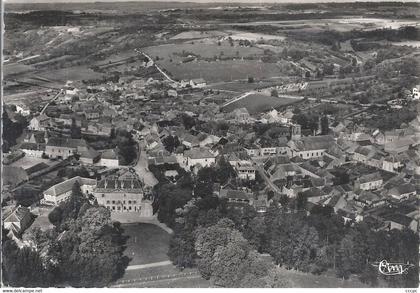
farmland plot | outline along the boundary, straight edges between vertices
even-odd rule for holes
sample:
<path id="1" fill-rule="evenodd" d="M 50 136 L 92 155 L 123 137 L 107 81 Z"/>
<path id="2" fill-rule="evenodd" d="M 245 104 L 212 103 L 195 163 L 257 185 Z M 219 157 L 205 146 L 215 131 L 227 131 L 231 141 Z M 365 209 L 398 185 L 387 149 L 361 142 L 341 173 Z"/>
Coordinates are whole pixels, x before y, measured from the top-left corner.
<path id="1" fill-rule="evenodd" d="M 194 62 L 182 64 L 166 63 L 162 66 L 171 74 L 174 79 L 181 80 L 188 80 L 198 78 L 203 78 L 208 84 L 217 82 L 239 80 L 245 80 L 249 77 L 253 77 L 255 79 L 265 79 L 281 75 L 281 69 L 277 64 L 271 63 L 264 63 L 259 61 L 251 60 L 241 61 L 243 60 L 228 60 L 230 61 L 208 62 Z"/>

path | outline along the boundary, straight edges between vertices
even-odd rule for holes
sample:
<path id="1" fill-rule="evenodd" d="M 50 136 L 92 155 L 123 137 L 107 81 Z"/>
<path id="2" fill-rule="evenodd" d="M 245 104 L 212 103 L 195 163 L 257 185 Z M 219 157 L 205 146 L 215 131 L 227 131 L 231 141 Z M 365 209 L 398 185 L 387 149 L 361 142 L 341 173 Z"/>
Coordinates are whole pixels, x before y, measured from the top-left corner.
<path id="1" fill-rule="evenodd" d="M 113 287 L 122 288 L 126 287 L 130 287 L 134 288 L 139 286 L 162 281 L 172 281 L 186 279 L 201 278 L 200 274 L 197 272 L 183 272 L 183 273 L 164 275 L 160 275 L 142 278 L 136 279 L 131 279 L 118 281 L 117 284 L 110 286 Z"/>
<path id="2" fill-rule="evenodd" d="M 157 70 L 167 79 L 171 82 L 174 83 L 178 84 L 178 82 L 174 80 L 160 68 L 157 64 L 150 56 L 143 52 L 139 51 L 136 49 L 134 49 L 134 51 L 141 54 L 146 57 L 150 60 L 154 62 L 153 63 Z"/>
<path id="3" fill-rule="evenodd" d="M 250 91 L 248 92 L 247 92 L 243 94 L 228 101 L 221 106 L 221 108 L 225 107 L 233 103 L 245 98 L 246 97 L 250 95 L 255 93 L 254 91 Z"/>
<path id="4" fill-rule="evenodd" d="M 259 94 L 263 95 L 262 91 L 269 89 L 271 89 L 271 87 L 267 88 L 261 89 L 258 91 L 254 91 L 254 90 L 246 92 L 239 96 L 235 97 L 224 103 L 221 107 L 222 108 L 223 108 L 231 104 L 243 99 L 252 94 Z M 299 100 L 303 100 L 306 98 L 302 96 L 297 96 L 289 95 L 281 94 L 283 95 L 279 95 L 278 98 L 282 98 Z M 268 95 L 266 96 L 270 96 L 272 95 Z"/>
<path id="5" fill-rule="evenodd" d="M 42 115 L 49 105 L 56 100 L 63 91 L 63 89 L 60 89 L 60 91 L 46 104 L 43 108 L 40 113 L 40 115 Z"/>
<path id="6" fill-rule="evenodd" d="M 266 183 L 266 184 L 270 186 L 272 190 L 278 193 L 281 193 L 281 191 L 279 187 L 274 184 L 266 174 L 266 173 L 263 167 L 257 164 L 257 168 L 256 168 L 259 173 Z"/>
<path id="7" fill-rule="evenodd" d="M 173 263 L 171 261 L 167 260 L 168 261 L 164 261 L 158 262 L 145 264 L 139 265 L 132 265 L 127 267 L 126 270 L 133 270 L 149 268 L 154 267 L 156 267 L 170 265 Z"/>
<path id="8" fill-rule="evenodd" d="M 135 166 L 133 168 L 139 176 L 141 178 L 144 180 L 144 184 L 151 187 L 155 186 L 158 182 L 158 181 L 153 174 L 153 173 L 148 170 L 148 164 L 146 156 L 145 151 L 143 151 L 139 143 L 139 157 L 137 161 Z"/>

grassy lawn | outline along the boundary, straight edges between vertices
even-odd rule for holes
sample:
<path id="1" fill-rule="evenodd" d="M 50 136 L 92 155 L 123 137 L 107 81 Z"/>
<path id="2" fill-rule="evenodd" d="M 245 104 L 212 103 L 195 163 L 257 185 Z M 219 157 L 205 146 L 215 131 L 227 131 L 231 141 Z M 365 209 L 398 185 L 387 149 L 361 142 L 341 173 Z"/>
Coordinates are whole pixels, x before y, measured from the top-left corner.
<path id="1" fill-rule="evenodd" d="M 127 246 L 125 253 L 131 260 L 129 265 L 137 265 L 158 262 L 168 260 L 167 254 L 170 236 L 166 231 L 155 225 L 146 223 L 137 223 L 133 224 L 124 224 L 122 225 L 125 231 L 125 235 L 128 235 Z"/>
<path id="2" fill-rule="evenodd" d="M 48 214 L 52 211 L 53 208 L 39 208 L 39 214 L 35 219 L 32 225 L 31 224 L 31 228 L 36 227 L 41 229 L 42 230 L 47 230 L 53 227 L 48 218 Z"/>

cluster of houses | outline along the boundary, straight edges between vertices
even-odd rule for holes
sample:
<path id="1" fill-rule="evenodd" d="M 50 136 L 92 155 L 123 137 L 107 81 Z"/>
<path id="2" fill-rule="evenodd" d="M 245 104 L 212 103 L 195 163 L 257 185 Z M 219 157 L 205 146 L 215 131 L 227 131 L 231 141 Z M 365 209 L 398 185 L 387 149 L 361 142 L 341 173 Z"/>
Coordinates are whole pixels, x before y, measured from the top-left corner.
<path id="1" fill-rule="evenodd" d="M 73 84 L 66 89 L 61 96 L 42 113 L 31 118 L 25 138 L 14 148 L 27 158 L 44 159 L 54 162 L 62 162 L 75 156 L 79 165 L 98 168 L 106 171 L 95 179 L 76 176 L 42 190 L 41 205 L 56 206 L 71 197 L 73 185 L 77 182 L 82 192 L 88 199 L 106 207 L 113 213 L 135 214 L 140 218 L 153 218 L 153 210 L 142 177 L 132 169 L 120 166 L 117 149 L 92 146 L 92 138 L 111 139 L 116 129 L 123 129 L 133 134 L 146 158 L 146 168 L 151 166 L 162 167 L 168 180 L 175 183 L 181 169 L 196 175 L 201 168 L 217 166 L 222 159 L 229 163 L 235 174 L 225 185 L 215 184 L 214 193 L 236 208 L 252 205 L 258 213 L 264 213 L 272 202 L 280 202 L 284 195 L 291 199 L 303 196 L 307 200 L 306 211 L 317 205 L 330 207 L 346 221 L 355 222 L 368 218 L 377 223 L 376 229 L 408 228 L 418 231 L 419 214 L 416 209 L 420 190 L 420 116 L 398 129 L 382 132 L 378 130 L 351 125 L 346 121 L 341 121 L 332 127 L 327 135 L 305 135 L 299 124 L 293 122 L 293 113 L 290 108 L 283 111 L 272 109 L 263 113 L 251 115 L 246 108 L 238 108 L 228 113 L 221 112 L 216 94 L 204 95 L 205 81 L 201 79 L 180 82 L 175 85 L 170 81 L 122 77 L 119 81 L 85 87 Z M 4 223 L 15 240 L 29 226 L 33 218 L 29 208 L 18 206 L 3 212 Z M 284 91 L 347 86 L 350 80 L 331 83 L 299 83 L 277 89 Z M 20 167 L 7 166 L 8 177 L 21 178 L 23 182 L 31 179 L 32 174 L 39 174 L 42 163 L 24 170 Z M 50 164 L 45 170 L 60 169 L 60 165 Z M 257 131 L 258 127 L 272 131 Z"/>
<path id="2" fill-rule="evenodd" d="M 247 183 L 218 187 L 217 194 L 222 197 L 227 197 L 230 203 L 258 205 L 258 212 L 264 212 L 271 201 L 282 194 L 294 199 L 303 194 L 308 200 L 309 205 L 330 206 L 347 221 L 360 221 L 367 217 L 372 217 L 381 224 L 379 228 L 396 227 L 407 227 L 416 230 L 418 226 L 419 216 L 412 208 L 407 212 L 396 212 L 399 217 L 390 217 L 389 209 L 398 209 L 402 206 L 417 206 L 420 177 L 419 143 L 420 119 L 415 119 L 406 128 L 383 132 L 357 129 L 332 130 L 330 135 L 302 136 L 299 125 L 292 124 L 289 120 L 278 131 L 280 137 L 273 139 L 266 139 L 244 129 L 249 122 L 246 113 L 243 109 L 236 110 L 238 119 L 230 120 L 232 131 L 223 136 L 191 131 L 176 126 L 150 127 L 143 131 L 149 164 L 177 164 L 187 171 L 196 171 L 204 167 L 215 166 L 222 155 L 233 168 L 238 179 L 243 182 L 255 182 L 257 174 L 265 178 L 268 189 L 276 192 L 273 199 L 252 192 L 245 187 Z M 169 152 L 165 149 L 163 141 L 169 135 L 177 137 L 181 146 Z"/>

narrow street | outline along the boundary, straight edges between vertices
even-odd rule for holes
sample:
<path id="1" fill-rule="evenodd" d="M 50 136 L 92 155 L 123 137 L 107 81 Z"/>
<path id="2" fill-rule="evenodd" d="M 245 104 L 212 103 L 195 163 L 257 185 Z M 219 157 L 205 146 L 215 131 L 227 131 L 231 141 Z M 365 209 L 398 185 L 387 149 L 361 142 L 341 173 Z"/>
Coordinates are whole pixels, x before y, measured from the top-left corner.
<path id="1" fill-rule="evenodd" d="M 148 164 L 146 154 L 142 147 L 142 145 L 139 141 L 138 145 L 139 147 L 139 157 L 136 163 L 133 167 L 133 168 L 139 176 L 141 178 L 144 180 L 144 184 L 149 187 L 152 187 L 158 183 L 158 181 L 155 177 L 152 172 L 150 172 L 148 168 Z"/>
<path id="2" fill-rule="evenodd" d="M 61 94 L 63 93 L 63 89 L 60 89 L 60 91 L 46 104 L 43 108 L 40 113 L 40 115 L 42 115 L 50 104 L 56 100 L 60 95 Z"/>
<path id="3" fill-rule="evenodd" d="M 264 168 L 261 166 L 257 164 L 256 167 L 256 168 L 260 175 L 264 180 L 269 187 L 275 192 L 277 193 L 281 193 L 281 191 L 268 177 L 265 172 Z"/>
<path id="4" fill-rule="evenodd" d="M 143 52 L 139 51 L 136 49 L 134 49 L 134 51 L 141 54 L 146 57 L 150 60 L 152 60 L 154 65 L 159 72 L 167 79 L 171 82 L 174 83 L 178 84 L 178 82 L 174 80 L 160 68 L 157 64 L 150 56 Z"/>

